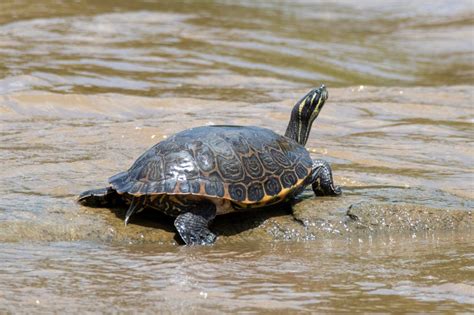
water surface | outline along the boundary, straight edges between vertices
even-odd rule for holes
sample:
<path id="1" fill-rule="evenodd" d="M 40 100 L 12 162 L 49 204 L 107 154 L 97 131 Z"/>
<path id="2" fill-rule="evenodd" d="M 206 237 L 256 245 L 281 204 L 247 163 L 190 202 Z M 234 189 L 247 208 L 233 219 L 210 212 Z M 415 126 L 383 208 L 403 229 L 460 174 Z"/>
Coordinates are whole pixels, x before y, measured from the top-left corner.
<path id="1" fill-rule="evenodd" d="M 379 311 L 406 312 L 409 305 L 411 312 L 469 310 L 474 302 L 472 283 L 466 284 L 468 278 L 472 279 L 473 249 L 472 242 L 458 235 L 449 234 L 418 239 L 404 238 L 373 240 L 367 243 L 356 241 L 316 241 L 302 244 L 286 243 L 242 243 L 232 247 L 218 245 L 208 248 L 186 248 L 173 246 L 141 245 L 115 246 L 91 243 L 61 242 L 47 244 L 7 244 L 3 246 L 2 277 L 0 302 L 9 310 L 14 304 L 26 313 L 44 311 L 61 311 L 66 309 L 70 312 L 105 310 L 109 312 L 119 311 L 156 310 L 173 313 L 195 313 L 250 312 L 261 311 L 285 313 L 298 311 L 307 312 L 315 310 L 333 312 L 337 310 L 346 312 Z"/>
<path id="2" fill-rule="evenodd" d="M 2 90 L 42 89 L 63 93 L 89 93 L 116 92 L 139 95 L 168 96 L 184 96 L 225 99 L 236 98 L 260 102 L 271 91 L 313 85 L 317 82 L 324 82 L 330 86 L 374 85 L 421 86 L 464 84 L 473 84 L 473 47 L 472 2 L 468 0 L 452 3 L 445 1 L 432 1 L 420 4 L 409 1 L 386 1 L 382 4 L 376 4 L 371 1 L 340 1 L 336 3 L 321 1 L 231 1 L 161 1 L 157 3 L 145 1 L 83 1 L 69 2 L 47 1 L 34 6 L 27 1 L 3 1 L 0 16 L 0 75 L 3 79 Z"/>

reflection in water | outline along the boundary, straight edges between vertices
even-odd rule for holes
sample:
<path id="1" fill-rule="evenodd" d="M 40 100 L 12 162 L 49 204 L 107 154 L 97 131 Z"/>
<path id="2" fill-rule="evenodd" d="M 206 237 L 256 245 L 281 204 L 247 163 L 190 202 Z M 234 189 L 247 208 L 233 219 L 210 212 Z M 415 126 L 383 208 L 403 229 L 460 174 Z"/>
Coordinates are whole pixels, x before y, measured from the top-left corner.
<path id="1" fill-rule="evenodd" d="M 473 77 L 472 48 L 472 2 L 354 1 L 323 2 L 319 1 L 186 1 L 41 1 L 1 1 L 0 6 L 0 291 L 0 312 L 129 311 L 193 312 L 326 311 L 462 312 L 471 310 L 474 302 L 472 231 L 442 231 L 432 227 L 457 227 L 456 215 L 441 223 L 430 209 L 473 211 L 472 91 Z M 173 133 L 193 126 L 220 124 L 260 125 L 284 134 L 291 107 L 310 87 L 329 84 L 330 97 L 313 130 L 307 146 L 314 157 L 323 157 L 333 164 L 337 182 L 346 189 L 340 204 L 362 201 L 370 205 L 382 202 L 403 208 L 403 204 L 415 204 L 403 219 L 434 218 L 421 232 L 406 224 L 402 234 L 349 234 L 339 237 L 311 236 L 312 242 L 270 242 L 295 227 L 309 231 L 304 216 L 293 217 L 283 210 L 251 222 L 252 229 L 230 225 L 231 218 L 219 219 L 220 241 L 214 247 L 188 248 L 172 245 L 174 233 L 169 220 L 152 213 L 124 229 L 121 210 L 85 209 L 74 203 L 77 192 L 104 185 L 107 177 L 129 167 L 133 160 L 150 146 Z M 332 201 L 311 197 L 316 219 L 323 215 Z M 462 222 L 472 227 L 472 217 L 466 214 Z M 266 233 L 276 221 L 275 234 Z"/>

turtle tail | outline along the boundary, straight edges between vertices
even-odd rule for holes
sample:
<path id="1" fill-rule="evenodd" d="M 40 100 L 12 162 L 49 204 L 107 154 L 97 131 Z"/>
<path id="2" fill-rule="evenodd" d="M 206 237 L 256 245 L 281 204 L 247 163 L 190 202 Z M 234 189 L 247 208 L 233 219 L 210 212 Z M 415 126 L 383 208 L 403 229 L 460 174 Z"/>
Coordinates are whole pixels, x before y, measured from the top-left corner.
<path id="1" fill-rule="evenodd" d="M 107 188 L 94 189 L 85 191 L 80 194 L 77 200 L 80 204 L 85 206 L 92 207 L 107 207 L 116 206 L 123 202 L 121 196 L 111 187 L 105 187 Z"/>

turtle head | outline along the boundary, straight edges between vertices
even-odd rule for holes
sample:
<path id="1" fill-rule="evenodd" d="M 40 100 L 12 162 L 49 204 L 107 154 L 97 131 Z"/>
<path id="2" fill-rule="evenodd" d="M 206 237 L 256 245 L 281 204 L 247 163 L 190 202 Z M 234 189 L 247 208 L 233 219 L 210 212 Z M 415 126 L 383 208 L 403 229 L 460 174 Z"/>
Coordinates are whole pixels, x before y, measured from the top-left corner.
<path id="1" fill-rule="evenodd" d="M 328 97 L 328 93 L 325 86 L 321 84 L 321 87 L 312 90 L 296 103 L 292 111 L 289 123 L 286 131 L 285 136 L 294 140 L 303 146 L 306 144 L 313 122 L 318 116 L 324 104 Z"/>

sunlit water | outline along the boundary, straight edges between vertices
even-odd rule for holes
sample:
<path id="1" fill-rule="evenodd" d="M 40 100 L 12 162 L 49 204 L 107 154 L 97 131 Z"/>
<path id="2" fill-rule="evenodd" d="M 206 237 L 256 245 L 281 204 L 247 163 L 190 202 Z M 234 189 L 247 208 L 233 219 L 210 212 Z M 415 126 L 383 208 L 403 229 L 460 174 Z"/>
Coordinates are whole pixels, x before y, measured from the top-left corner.
<path id="1" fill-rule="evenodd" d="M 173 133 L 189 127 L 210 124 L 260 125 L 284 133 L 292 105 L 310 88 L 324 82 L 328 87 L 330 97 L 315 125 L 307 146 L 313 156 L 328 160 L 345 192 L 341 198 L 362 200 L 371 203 L 412 204 L 434 208 L 470 211 L 474 208 L 473 143 L 473 7 L 471 1 L 400 2 L 342 1 L 331 3 L 315 1 L 232 1 L 147 2 L 114 1 L 38 2 L 6 0 L 0 4 L 0 312 L 131 311 L 201 313 L 205 312 L 374 311 L 414 312 L 473 311 L 474 299 L 474 252 L 472 231 L 428 231 L 424 233 L 405 233 L 282 242 L 236 235 L 221 237 L 213 247 L 188 248 L 175 245 L 172 226 L 165 220 L 159 227 L 163 234 L 151 234 L 149 223 L 138 222 L 120 235 L 117 228 L 123 217 L 102 209 L 86 209 L 75 204 L 75 196 L 85 189 L 104 186 L 109 176 L 129 167 L 135 158 L 150 146 Z"/>
<path id="2" fill-rule="evenodd" d="M 0 5 L 0 47 L 2 91 L 38 89 L 66 93 L 116 92 L 141 95 L 166 96 L 184 96 L 226 99 L 236 98 L 254 101 L 265 100 L 270 91 L 307 86 L 323 81 L 328 85 L 385 85 L 422 86 L 473 83 L 472 1 L 432 1 L 420 4 L 412 1 L 384 1 L 383 5 L 370 1 L 339 1 L 333 4 L 321 1 L 241 1 L 237 2 L 223 1 L 189 1 L 185 2 L 167 1 L 152 3 L 145 1 L 79 1 L 75 3 L 54 1 L 32 4 L 28 1 L 3 1 Z"/>
<path id="3" fill-rule="evenodd" d="M 114 246 L 92 243 L 65 242 L 45 244 L 8 244 L 3 246 L 0 291 L 0 301 L 5 309 L 20 307 L 24 313 L 42 310 L 92 311 L 100 309 L 106 312 L 156 310 L 167 312 L 202 313 L 219 313 L 231 311 L 253 312 L 259 310 L 286 312 L 319 310 L 333 312 L 337 310 L 347 312 L 364 311 L 419 312 L 434 311 L 467 310 L 474 302 L 472 291 L 472 266 L 474 262 L 472 243 L 467 239 L 456 235 L 443 235 L 439 237 L 379 239 L 367 243 L 356 241 L 318 241 L 303 243 L 236 243 L 233 247 L 216 245 L 209 248 L 192 248 L 158 245 L 140 245 Z"/>

